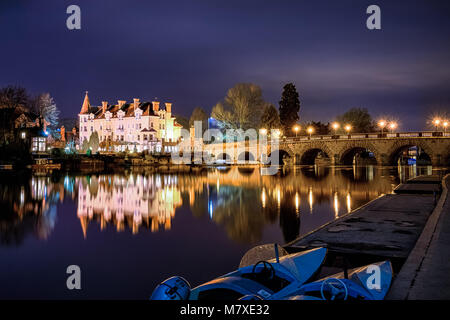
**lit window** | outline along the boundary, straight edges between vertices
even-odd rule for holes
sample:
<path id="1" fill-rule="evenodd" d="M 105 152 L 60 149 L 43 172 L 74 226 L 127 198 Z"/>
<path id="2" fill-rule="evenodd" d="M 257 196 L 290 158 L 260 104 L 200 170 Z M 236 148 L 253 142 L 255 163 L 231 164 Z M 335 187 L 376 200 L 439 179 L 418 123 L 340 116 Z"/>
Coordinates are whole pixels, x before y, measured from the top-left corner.
<path id="1" fill-rule="evenodd" d="M 21 133 L 21 138 L 24 139 L 26 138 L 26 133 L 24 132 Z"/>

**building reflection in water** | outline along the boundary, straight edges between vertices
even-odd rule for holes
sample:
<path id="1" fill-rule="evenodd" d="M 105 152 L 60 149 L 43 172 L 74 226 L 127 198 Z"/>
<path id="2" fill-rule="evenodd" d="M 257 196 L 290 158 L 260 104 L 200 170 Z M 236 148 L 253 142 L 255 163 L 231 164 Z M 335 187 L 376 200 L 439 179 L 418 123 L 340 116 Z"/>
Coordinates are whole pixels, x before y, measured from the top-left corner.
<path id="1" fill-rule="evenodd" d="M 134 175 L 125 176 L 115 175 L 103 175 L 98 177 L 84 178 L 78 184 L 78 206 L 77 215 L 80 220 L 84 237 L 86 237 L 88 224 L 91 220 L 99 221 L 101 231 L 109 224 L 114 225 L 117 231 L 123 231 L 127 225 L 131 229 L 133 234 L 137 233 L 142 224 L 153 231 L 157 231 L 161 226 L 166 230 L 171 229 L 171 220 L 174 216 L 176 208 L 182 203 L 179 189 L 177 187 L 177 176 L 168 176 L 154 175 L 150 176 Z"/>
<path id="2" fill-rule="evenodd" d="M 83 236 L 88 237 L 88 227 L 90 223 L 98 224 L 100 230 L 111 227 L 118 231 L 129 230 L 134 234 L 144 229 L 154 232 L 161 230 L 170 230 L 177 209 L 183 205 L 189 208 L 194 218 L 206 217 L 221 227 L 232 240 L 243 243 L 258 243 L 268 229 L 275 227 L 282 235 L 284 242 L 292 241 L 297 237 L 347 213 L 383 194 L 390 193 L 399 182 L 421 174 L 433 174 L 432 167 L 366 167 L 297 167 L 282 170 L 275 176 L 261 176 L 259 167 L 230 167 L 205 169 L 196 173 L 132 173 L 111 175 L 32 177 L 2 179 L 0 183 L 0 203 L 4 209 L 0 216 L 1 243 L 20 243 L 28 232 L 33 232 L 40 239 L 46 239 L 54 228 L 57 217 L 57 204 L 65 199 L 77 202 L 77 213 Z"/>

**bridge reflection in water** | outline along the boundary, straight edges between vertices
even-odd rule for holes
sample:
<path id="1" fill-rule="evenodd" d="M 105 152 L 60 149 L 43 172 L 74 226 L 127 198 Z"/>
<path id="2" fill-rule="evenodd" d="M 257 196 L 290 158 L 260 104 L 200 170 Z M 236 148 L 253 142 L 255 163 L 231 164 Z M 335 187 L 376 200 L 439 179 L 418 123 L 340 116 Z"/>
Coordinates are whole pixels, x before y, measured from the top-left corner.
<path id="1" fill-rule="evenodd" d="M 210 168 L 194 174 L 133 173 L 91 176 L 35 177 L 18 183 L 10 181 L 7 186 L 1 183 L 3 202 L 10 213 L 1 217 L 2 243 L 9 242 L 8 237 L 32 231 L 40 238 L 47 238 L 55 225 L 57 202 L 69 198 L 77 202 L 76 212 L 84 238 L 88 237 L 89 224 L 98 224 L 100 231 L 111 227 L 118 232 L 129 230 L 134 234 L 144 230 L 156 231 L 170 230 L 178 208 L 187 206 L 195 218 L 207 218 L 224 230 L 229 238 L 240 243 L 254 244 L 266 241 L 287 242 L 322 225 L 354 209 L 383 194 L 390 193 L 398 183 L 419 174 L 433 174 L 432 166 L 426 167 L 326 167 L 314 166 L 285 168 L 274 176 L 261 176 L 259 167 L 226 167 Z M 27 224 L 23 229 L 20 224 Z"/>

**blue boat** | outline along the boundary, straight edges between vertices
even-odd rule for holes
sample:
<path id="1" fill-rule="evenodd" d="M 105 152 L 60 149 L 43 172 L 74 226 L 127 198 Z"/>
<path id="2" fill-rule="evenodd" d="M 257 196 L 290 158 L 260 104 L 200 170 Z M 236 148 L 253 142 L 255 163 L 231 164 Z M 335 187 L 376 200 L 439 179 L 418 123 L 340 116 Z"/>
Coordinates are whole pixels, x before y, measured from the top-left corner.
<path id="1" fill-rule="evenodd" d="M 278 252 L 275 245 L 276 258 L 267 261 L 263 260 L 252 265 L 243 267 L 198 286 L 191 290 L 189 283 L 181 277 L 171 277 L 156 287 L 150 299 L 155 300 L 354 300 L 383 300 L 389 288 L 392 280 L 392 267 L 390 261 L 385 261 L 354 269 L 315 281 L 310 283 L 317 274 L 325 260 L 327 252 L 327 248 L 318 248 L 284 256 L 278 258 Z"/>
<path id="2" fill-rule="evenodd" d="M 388 261 L 384 261 L 353 269 L 348 272 L 348 275 L 344 272 L 330 276 L 320 280 L 303 285 L 297 293 L 287 298 L 287 300 L 383 300 L 387 293 L 391 285 L 393 272 L 391 263 Z"/>
<path id="3" fill-rule="evenodd" d="M 219 277 L 190 290 L 190 285 L 186 280 L 180 277 L 173 277 L 166 280 L 156 287 L 150 299 L 153 300 L 236 300 L 240 299 L 247 300 L 273 299 L 278 300 L 292 295 L 300 289 L 302 285 L 308 282 L 316 273 L 325 260 L 327 251 L 327 248 L 316 248 L 314 249 L 279 257 L 266 261 L 260 261 L 252 265 L 240 268 L 237 270 Z"/>

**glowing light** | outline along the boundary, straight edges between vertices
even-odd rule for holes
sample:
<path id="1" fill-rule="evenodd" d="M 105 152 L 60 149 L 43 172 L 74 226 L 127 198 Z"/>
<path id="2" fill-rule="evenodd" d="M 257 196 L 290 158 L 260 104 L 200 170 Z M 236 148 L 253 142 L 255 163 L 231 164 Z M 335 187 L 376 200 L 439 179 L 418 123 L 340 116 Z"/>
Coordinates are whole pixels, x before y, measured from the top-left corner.
<path id="1" fill-rule="evenodd" d="M 384 127 L 385 129 L 387 122 L 385 120 L 381 120 L 378 122 L 378 126 L 383 129 Z"/>
<path id="2" fill-rule="evenodd" d="M 310 213 L 312 213 L 313 209 L 313 196 L 312 187 L 309 187 L 308 196 L 308 201 L 310 209 Z"/>
<path id="3" fill-rule="evenodd" d="M 308 127 L 307 130 L 308 134 L 311 136 L 314 132 L 314 128 L 312 127 Z"/>
<path id="4" fill-rule="evenodd" d="M 279 209 L 281 205 L 281 192 L 280 188 L 277 188 L 277 205 Z"/>
<path id="5" fill-rule="evenodd" d="M 209 201 L 209 205 L 208 208 L 210 219 L 212 219 L 213 215 L 213 205 L 212 201 Z"/>
<path id="6" fill-rule="evenodd" d="M 340 126 L 339 123 L 335 122 L 331 124 L 333 125 L 332 126 L 333 130 L 335 130 L 335 131 L 339 129 Z"/>
<path id="7" fill-rule="evenodd" d="M 435 126 L 439 126 L 441 122 L 441 120 L 439 119 L 435 119 L 434 118 L 433 123 Z"/>
<path id="8" fill-rule="evenodd" d="M 295 206 L 297 215 L 299 214 L 299 210 L 300 200 L 298 192 L 296 192 L 295 197 Z"/>
<path id="9" fill-rule="evenodd" d="M 397 123 L 393 122 L 392 121 L 389 125 L 389 129 L 392 131 L 396 129 L 397 127 Z"/>
<path id="10" fill-rule="evenodd" d="M 346 124 L 344 128 L 346 132 L 350 132 L 352 130 L 352 126 L 348 124 L 347 125 Z"/>
<path id="11" fill-rule="evenodd" d="M 300 131 L 301 127 L 299 125 L 295 125 L 293 128 L 293 131 L 297 133 Z"/>
<path id="12" fill-rule="evenodd" d="M 265 208 L 266 206 L 266 193 L 265 188 L 263 188 L 261 196 L 262 207 Z"/>
<path id="13" fill-rule="evenodd" d="M 336 191 L 334 194 L 334 204 L 335 218 L 337 218 L 339 214 L 339 207 L 338 194 Z"/>
<path id="14" fill-rule="evenodd" d="M 350 193 L 347 193 L 346 198 L 347 212 L 351 212 L 351 197 Z"/>
<path id="15" fill-rule="evenodd" d="M 261 134 L 266 135 L 267 133 L 267 129 L 263 128 L 261 128 L 260 131 Z"/>

